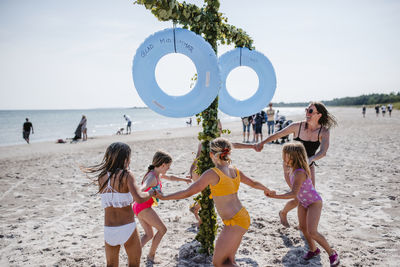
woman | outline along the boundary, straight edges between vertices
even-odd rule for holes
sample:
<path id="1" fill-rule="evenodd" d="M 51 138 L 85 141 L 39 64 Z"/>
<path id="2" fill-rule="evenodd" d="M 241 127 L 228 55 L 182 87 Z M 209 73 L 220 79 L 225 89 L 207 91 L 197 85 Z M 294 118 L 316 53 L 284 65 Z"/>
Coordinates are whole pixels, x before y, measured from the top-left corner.
<path id="1" fill-rule="evenodd" d="M 97 180 L 101 197 L 102 208 L 104 208 L 104 229 L 105 249 L 107 266 L 118 266 L 119 260 L 119 253 L 121 245 L 124 245 L 128 258 L 128 266 L 140 266 L 141 246 L 134 215 L 131 205 L 134 199 L 137 203 L 141 203 L 147 200 L 154 195 L 154 188 L 147 192 L 141 192 L 136 183 L 132 172 L 129 170 L 131 151 L 130 147 L 124 143 L 117 142 L 111 144 L 107 149 L 102 162 L 94 166 L 81 169 L 86 173 L 92 173 L 97 174 Z"/>
<path id="2" fill-rule="evenodd" d="M 82 118 L 79 124 L 81 126 L 82 140 L 83 141 L 87 141 L 87 119 L 85 115 L 82 115 Z"/>
<path id="3" fill-rule="evenodd" d="M 294 134 L 294 140 L 301 142 L 304 146 L 306 150 L 311 173 L 311 179 L 315 188 L 315 162 L 325 156 L 329 147 L 330 132 L 330 128 L 337 125 L 337 121 L 333 115 L 329 113 L 324 104 L 320 102 L 311 102 L 305 110 L 306 112 L 306 116 L 305 120 L 293 123 L 280 131 L 270 136 L 258 144 L 251 145 L 236 143 L 233 144 L 235 148 L 252 148 L 257 151 L 261 151 L 265 143 L 268 143 L 279 139 L 290 134 Z M 283 210 L 279 212 L 280 220 L 285 227 L 289 227 L 289 224 L 287 220 L 287 213 L 298 205 L 298 201 L 294 198 L 286 204 Z M 290 188 L 289 170 L 283 164 L 284 175 L 286 182 Z"/>
<path id="4" fill-rule="evenodd" d="M 247 211 L 242 205 L 237 194 L 240 183 L 246 184 L 256 189 L 262 190 L 266 196 L 270 193 L 269 189 L 260 183 L 251 179 L 230 164 L 231 161 L 229 157 L 232 147 L 230 142 L 223 138 L 217 138 L 210 142 L 210 157 L 216 167 L 204 172 L 197 181 L 188 188 L 184 190 L 165 195 L 157 190 L 157 197 L 164 200 L 170 200 L 187 198 L 203 190 L 209 185 L 214 203 L 218 213 L 223 220 L 224 226 L 216 242 L 213 258 L 213 266 L 237 266 L 235 259 L 236 252 L 240 245 L 243 236 L 247 231 L 250 225 L 250 217 Z"/>

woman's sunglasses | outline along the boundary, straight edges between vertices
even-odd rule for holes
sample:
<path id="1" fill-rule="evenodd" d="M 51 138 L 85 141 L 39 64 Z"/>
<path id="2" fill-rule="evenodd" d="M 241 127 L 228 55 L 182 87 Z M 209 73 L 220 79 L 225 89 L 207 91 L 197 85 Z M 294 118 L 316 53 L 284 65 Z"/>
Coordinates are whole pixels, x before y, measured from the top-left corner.
<path id="1" fill-rule="evenodd" d="M 312 114 L 314 111 L 314 109 L 310 108 L 306 108 L 305 111 L 310 114 Z M 318 113 L 317 111 L 316 113 Z"/>

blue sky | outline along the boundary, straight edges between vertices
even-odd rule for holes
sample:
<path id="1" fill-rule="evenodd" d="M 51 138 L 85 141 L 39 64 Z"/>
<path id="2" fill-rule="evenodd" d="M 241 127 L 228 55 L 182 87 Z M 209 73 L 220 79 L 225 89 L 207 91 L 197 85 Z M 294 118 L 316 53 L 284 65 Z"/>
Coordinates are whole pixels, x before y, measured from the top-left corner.
<path id="1" fill-rule="evenodd" d="M 136 50 L 144 39 L 155 32 L 172 26 L 172 22 L 159 22 L 151 13 L 132 1 L 80 0 L 61 1 L 57 0 L 0 0 L 0 109 L 58 109 L 144 106 L 135 90 L 131 75 L 132 59 Z M 293 102 L 315 100 L 327 100 L 332 98 L 372 93 L 400 92 L 400 1 L 377 0 L 295 1 L 250 1 L 226 0 L 221 2 L 220 10 L 229 18 L 227 22 L 243 29 L 252 37 L 257 50 L 265 54 L 271 60 L 276 72 L 278 85 L 273 101 Z M 168 93 L 178 95 L 187 92 L 190 79 L 196 69 L 185 56 L 170 55 L 160 61 L 157 71 L 157 81 Z M 257 77 L 250 69 L 242 68 L 233 71 L 226 82 L 234 97 L 245 99 L 257 89 Z M 233 47 L 221 46 L 218 51 L 220 55 Z M 201 5 L 203 1 L 186 1 Z"/>

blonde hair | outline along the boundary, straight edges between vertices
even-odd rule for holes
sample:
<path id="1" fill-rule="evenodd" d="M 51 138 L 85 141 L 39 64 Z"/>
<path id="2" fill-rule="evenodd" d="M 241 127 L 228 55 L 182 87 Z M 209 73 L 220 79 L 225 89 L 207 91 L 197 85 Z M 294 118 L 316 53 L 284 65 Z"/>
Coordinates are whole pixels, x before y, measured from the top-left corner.
<path id="1" fill-rule="evenodd" d="M 231 162 L 231 160 L 229 156 L 232 149 L 232 145 L 231 144 L 227 139 L 223 138 L 220 137 L 215 139 L 210 142 L 210 151 L 218 158 L 223 161 Z"/>
<path id="2" fill-rule="evenodd" d="M 154 155 L 152 160 L 152 164 L 148 166 L 148 170 L 146 174 L 144 176 L 142 180 L 142 184 L 143 183 L 148 173 L 153 170 L 157 167 L 160 167 L 163 163 L 168 164 L 172 162 L 172 157 L 166 152 L 158 150 Z"/>
<path id="3" fill-rule="evenodd" d="M 303 144 L 299 142 L 291 142 L 293 143 L 288 143 L 284 145 L 282 151 L 283 155 L 288 155 L 289 163 L 292 170 L 293 171 L 297 169 L 304 169 L 309 177 L 311 175 L 310 168 L 308 163 L 308 159 L 305 148 Z"/>

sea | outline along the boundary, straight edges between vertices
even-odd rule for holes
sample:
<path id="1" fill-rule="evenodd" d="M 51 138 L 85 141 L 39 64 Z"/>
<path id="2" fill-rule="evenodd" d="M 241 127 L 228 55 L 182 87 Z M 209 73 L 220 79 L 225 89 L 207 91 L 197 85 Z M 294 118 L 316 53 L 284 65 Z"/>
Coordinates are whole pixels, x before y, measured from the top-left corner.
<path id="1" fill-rule="evenodd" d="M 186 127 L 186 122 L 190 118 L 171 118 L 163 116 L 147 108 L 111 108 L 107 109 L 93 109 L 71 110 L 0 110 L 0 146 L 5 146 L 23 144 L 27 144 L 22 137 L 22 126 L 27 117 L 33 125 L 34 133 L 29 136 L 32 143 L 49 141 L 55 141 L 60 139 L 74 138 L 74 133 L 83 115 L 87 116 L 87 129 L 88 137 L 114 135 L 121 128 L 126 128 L 126 122 L 123 115 L 127 115 L 131 118 L 132 124 L 132 133 L 139 131 Z M 296 115 L 300 115 L 304 113 L 304 108 L 294 107 L 274 108 L 280 110 L 279 114 L 288 117 Z M 222 123 L 236 121 L 240 124 L 240 118 L 230 116 L 219 111 L 219 117 Z M 192 116 L 192 124 L 196 125 L 196 117 Z"/>

